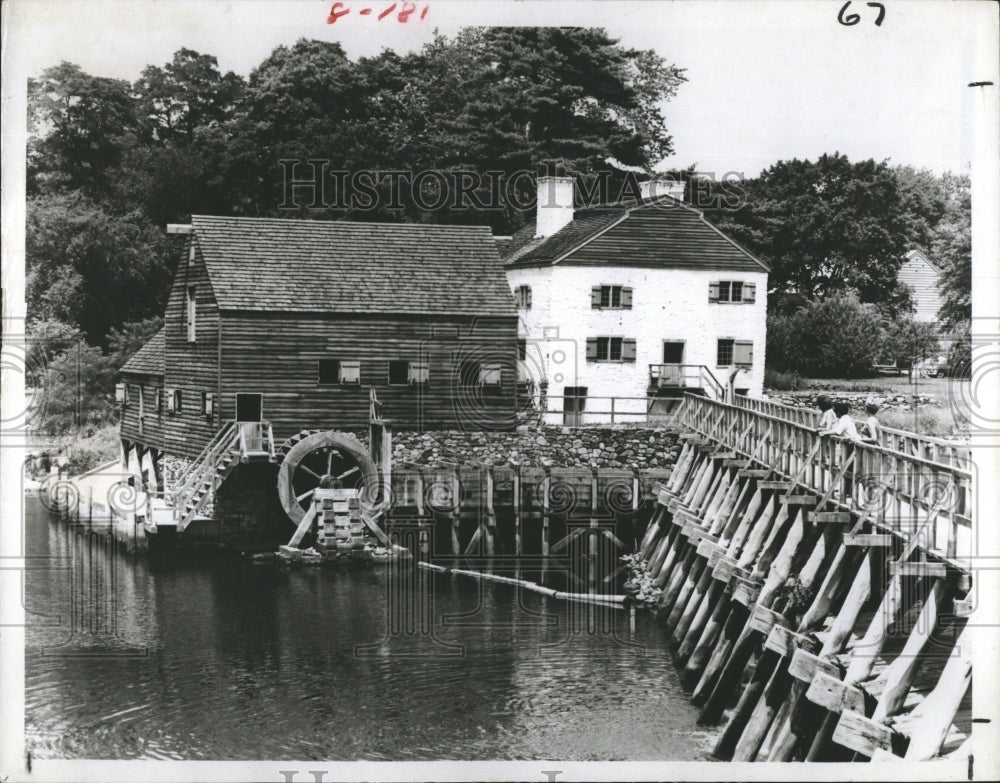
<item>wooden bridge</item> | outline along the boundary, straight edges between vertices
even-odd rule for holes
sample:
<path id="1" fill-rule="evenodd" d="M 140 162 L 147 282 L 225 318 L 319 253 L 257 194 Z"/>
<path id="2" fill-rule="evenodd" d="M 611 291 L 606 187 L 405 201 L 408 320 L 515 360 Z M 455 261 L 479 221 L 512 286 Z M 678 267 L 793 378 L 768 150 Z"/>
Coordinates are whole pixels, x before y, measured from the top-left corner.
<path id="1" fill-rule="evenodd" d="M 818 435 L 810 412 L 742 398 L 732 405 L 690 396 L 678 415 L 684 446 L 672 476 L 659 489 L 657 511 L 639 546 L 650 574 L 663 592 L 657 610 L 703 723 L 725 723 L 714 752 L 719 758 L 743 761 L 833 760 L 902 758 L 920 760 L 959 750 L 970 731 L 971 646 L 968 622 L 973 549 L 969 455 L 956 445 L 891 430 L 880 444 L 854 443 Z"/>

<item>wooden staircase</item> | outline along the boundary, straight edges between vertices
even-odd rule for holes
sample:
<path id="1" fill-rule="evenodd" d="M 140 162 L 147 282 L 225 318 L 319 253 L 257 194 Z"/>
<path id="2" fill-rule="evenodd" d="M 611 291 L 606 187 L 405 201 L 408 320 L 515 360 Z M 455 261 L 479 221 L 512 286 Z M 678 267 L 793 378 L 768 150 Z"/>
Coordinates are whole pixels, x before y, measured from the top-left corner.
<path id="1" fill-rule="evenodd" d="M 274 458 L 273 433 L 269 422 L 238 422 L 232 421 L 223 426 L 184 472 L 178 478 L 175 486 L 169 493 L 177 532 L 183 532 L 192 521 L 205 511 L 218 488 L 239 464 L 258 458 L 270 460 Z"/>

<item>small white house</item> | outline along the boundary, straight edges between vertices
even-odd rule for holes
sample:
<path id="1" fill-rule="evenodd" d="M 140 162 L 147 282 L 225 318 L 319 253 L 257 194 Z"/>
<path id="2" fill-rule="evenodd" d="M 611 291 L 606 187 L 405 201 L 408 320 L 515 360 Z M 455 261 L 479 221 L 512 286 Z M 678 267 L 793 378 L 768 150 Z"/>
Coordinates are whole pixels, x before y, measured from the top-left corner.
<path id="1" fill-rule="evenodd" d="M 549 423 L 641 422 L 649 411 L 665 411 L 688 390 L 720 399 L 729 385 L 738 393 L 761 394 L 763 384 L 768 266 L 705 220 L 703 213 L 674 195 L 650 193 L 644 182 L 644 200 L 575 210 L 573 178 L 541 177 L 536 220 L 501 245 L 501 253 L 520 316 L 521 379 L 538 393 L 545 388 Z"/>
<path id="2" fill-rule="evenodd" d="M 933 323 L 937 321 L 937 315 L 941 305 L 941 299 L 937 286 L 942 271 L 922 252 L 915 249 L 907 253 L 905 262 L 900 267 L 897 278 L 899 282 L 905 283 L 911 290 L 915 321 Z"/>

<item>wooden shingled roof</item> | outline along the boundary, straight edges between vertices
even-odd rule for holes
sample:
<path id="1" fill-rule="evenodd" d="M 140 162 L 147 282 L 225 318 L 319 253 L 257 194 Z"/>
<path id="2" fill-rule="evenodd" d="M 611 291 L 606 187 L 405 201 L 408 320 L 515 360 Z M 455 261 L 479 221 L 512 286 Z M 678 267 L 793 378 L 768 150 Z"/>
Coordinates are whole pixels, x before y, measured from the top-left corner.
<path id="1" fill-rule="evenodd" d="M 638 203 L 612 205 L 577 211 L 572 221 L 552 236 L 544 239 L 534 239 L 535 224 L 529 224 L 515 234 L 504 254 L 505 265 L 510 268 L 553 265 L 628 266 L 730 271 L 767 272 L 770 267 L 707 221 L 701 211 L 667 196 Z"/>
<path id="2" fill-rule="evenodd" d="M 517 317 L 514 303 L 490 229 L 484 226 L 455 226 L 203 216 L 194 215 L 191 222 L 220 310 L 414 314 L 442 314 Z"/>
<path id="3" fill-rule="evenodd" d="M 141 375 L 163 376 L 165 372 L 165 331 L 161 327 L 122 367 L 120 372 Z"/>

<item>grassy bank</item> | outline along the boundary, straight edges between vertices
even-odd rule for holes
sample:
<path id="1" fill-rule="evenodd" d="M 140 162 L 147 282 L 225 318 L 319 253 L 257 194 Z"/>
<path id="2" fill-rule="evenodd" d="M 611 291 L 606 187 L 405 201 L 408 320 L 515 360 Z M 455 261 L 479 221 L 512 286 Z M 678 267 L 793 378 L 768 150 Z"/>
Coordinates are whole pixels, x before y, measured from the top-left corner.
<path id="1" fill-rule="evenodd" d="M 72 475 L 80 474 L 119 457 L 120 445 L 117 423 L 105 424 L 79 428 L 59 435 L 41 436 L 33 436 L 28 460 L 30 469 L 34 466 L 36 474 L 41 467 L 41 462 L 44 454 L 53 464 L 58 461 L 64 464 L 64 469 Z"/>

